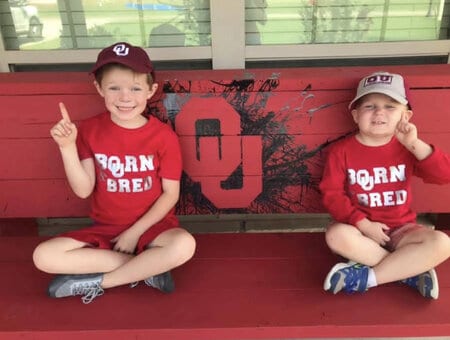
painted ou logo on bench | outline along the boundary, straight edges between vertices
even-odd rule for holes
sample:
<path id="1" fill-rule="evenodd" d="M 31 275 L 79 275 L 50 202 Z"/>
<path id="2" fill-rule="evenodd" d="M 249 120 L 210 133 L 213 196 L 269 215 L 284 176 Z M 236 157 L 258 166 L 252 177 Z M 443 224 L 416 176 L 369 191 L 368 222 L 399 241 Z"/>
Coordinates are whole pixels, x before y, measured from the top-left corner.
<path id="1" fill-rule="evenodd" d="M 222 98 L 211 97 L 209 98 L 192 98 L 185 104 L 177 115 L 175 121 L 176 130 L 179 136 L 183 157 L 185 171 L 193 181 L 200 182 L 202 193 L 218 208 L 246 208 L 262 191 L 262 136 L 240 136 L 240 117 L 233 107 Z M 225 189 L 222 184 L 241 166 L 242 168 L 242 182 L 239 188 Z"/>

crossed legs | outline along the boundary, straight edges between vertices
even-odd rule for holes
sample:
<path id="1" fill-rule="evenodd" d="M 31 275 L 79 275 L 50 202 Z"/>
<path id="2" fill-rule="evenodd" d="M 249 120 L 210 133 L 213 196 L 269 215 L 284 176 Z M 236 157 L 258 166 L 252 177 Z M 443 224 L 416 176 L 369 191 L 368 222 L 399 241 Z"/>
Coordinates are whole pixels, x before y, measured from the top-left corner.
<path id="1" fill-rule="evenodd" d="M 55 274 L 71 274 L 104 273 L 101 285 L 102 288 L 109 288 L 143 280 L 149 277 L 165 272 L 183 264 L 193 256 L 195 249 L 195 238 L 182 228 L 174 228 L 161 233 L 149 246 L 146 250 L 136 256 L 117 252 L 112 250 L 92 248 L 85 243 L 69 238 L 59 237 L 48 240 L 38 245 L 33 254 L 33 260 L 37 268 L 45 272 Z"/>
<path id="2" fill-rule="evenodd" d="M 450 255 L 450 238 L 443 232 L 426 228 L 416 229 L 404 235 L 394 250 L 390 252 L 369 238 L 365 236 L 356 228 L 350 225 L 338 223 L 329 227 L 326 232 L 326 242 L 332 251 L 352 261 L 366 265 L 373 268 L 376 278 L 378 284 L 382 284 L 405 279 L 422 273 L 433 268 L 448 259 Z"/>

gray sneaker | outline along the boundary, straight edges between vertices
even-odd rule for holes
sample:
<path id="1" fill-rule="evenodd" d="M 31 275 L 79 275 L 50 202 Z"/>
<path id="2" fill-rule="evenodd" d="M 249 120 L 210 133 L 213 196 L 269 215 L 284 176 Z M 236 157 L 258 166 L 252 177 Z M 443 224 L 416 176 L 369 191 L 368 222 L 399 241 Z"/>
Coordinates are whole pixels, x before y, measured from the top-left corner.
<path id="1" fill-rule="evenodd" d="M 82 299 L 83 303 L 87 304 L 97 297 L 104 294 L 104 289 L 100 286 L 103 279 L 103 274 L 99 273 L 94 274 L 63 275 L 56 276 L 49 285 L 48 290 L 48 295 L 53 298 L 58 298 L 70 296 L 82 295 Z"/>
<path id="2" fill-rule="evenodd" d="M 156 275 L 148 278 L 144 280 L 144 283 L 149 286 L 157 289 L 165 293 L 170 293 L 174 291 L 175 287 L 175 285 L 172 277 L 170 271 L 167 271 L 167 272 Z"/>

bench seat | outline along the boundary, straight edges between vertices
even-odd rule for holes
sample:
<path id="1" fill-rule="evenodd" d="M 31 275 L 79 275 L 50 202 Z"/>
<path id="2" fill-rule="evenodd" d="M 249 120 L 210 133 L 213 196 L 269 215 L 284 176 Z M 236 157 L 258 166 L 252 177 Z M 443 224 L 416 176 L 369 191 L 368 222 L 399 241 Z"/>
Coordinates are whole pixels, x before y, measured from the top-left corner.
<path id="1" fill-rule="evenodd" d="M 450 261 L 437 268 L 440 284 L 440 299 L 432 301 L 425 299 L 416 292 L 400 283 L 384 285 L 362 294 L 349 295 L 341 294 L 333 295 L 322 290 L 322 282 L 331 266 L 341 259 L 326 248 L 323 233 L 224 233 L 196 234 L 197 252 L 191 261 L 173 271 L 177 289 L 172 295 L 165 295 L 142 284 L 133 289 L 124 286 L 111 289 L 88 305 L 83 305 L 79 297 L 52 299 L 46 296 L 46 289 L 51 277 L 35 269 L 31 261 L 32 250 L 43 237 L 0 237 L 0 258 L 2 273 L 0 292 L 0 339 L 66 339 L 155 339 L 185 340 L 240 339 L 280 339 L 358 337 L 417 337 L 448 336 L 450 332 Z"/>

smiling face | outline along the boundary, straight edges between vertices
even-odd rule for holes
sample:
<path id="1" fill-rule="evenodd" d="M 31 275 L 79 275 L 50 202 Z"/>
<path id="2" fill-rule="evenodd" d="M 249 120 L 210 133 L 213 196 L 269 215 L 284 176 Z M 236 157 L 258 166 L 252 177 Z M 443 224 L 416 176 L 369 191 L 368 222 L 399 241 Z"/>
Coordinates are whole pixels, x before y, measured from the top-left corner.
<path id="1" fill-rule="evenodd" d="M 137 128 L 145 125 L 147 120 L 142 114 L 146 109 L 148 99 L 150 99 L 156 91 L 158 84 L 149 84 L 147 74 L 140 73 L 136 73 L 130 69 L 125 68 L 113 67 L 103 73 L 100 82 L 95 81 L 94 83 L 100 95 L 104 98 L 106 107 L 111 115 L 111 120 L 118 125 L 127 128 Z"/>
<path id="2" fill-rule="evenodd" d="M 412 114 L 406 105 L 399 103 L 387 95 L 375 93 L 362 97 L 357 103 L 356 108 L 351 111 L 354 120 L 360 129 L 357 135 L 359 141 L 366 145 L 372 146 L 383 145 L 389 142 L 394 135 L 397 125 L 401 119 L 409 120 Z"/>

